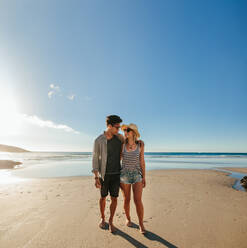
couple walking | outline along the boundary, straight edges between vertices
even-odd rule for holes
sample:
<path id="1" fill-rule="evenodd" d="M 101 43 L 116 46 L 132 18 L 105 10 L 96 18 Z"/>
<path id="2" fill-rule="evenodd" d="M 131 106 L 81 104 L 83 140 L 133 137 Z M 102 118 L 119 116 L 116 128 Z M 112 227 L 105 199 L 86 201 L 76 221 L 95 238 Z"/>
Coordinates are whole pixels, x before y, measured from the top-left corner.
<path id="1" fill-rule="evenodd" d="M 101 219 L 99 226 L 104 229 L 106 227 L 105 216 L 104 211 L 105 213 L 106 198 L 109 192 L 111 197 L 109 227 L 111 232 L 115 232 L 116 228 L 113 223 L 113 219 L 117 204 L 117 200 L 119 193 L 119 188 L 121 188 L 124 199 L 124 208 L 126 216 L 126 225 L 130 227 L 133 225 L 131 221 L 130 210 L 131 186 L 132 188 L 137 215 L 138 215 L 140 232 L 144 235 L 145 229 L 143 222 L 144 210 L 142 202 L 142 191 L 146 184 L 145 177 L 144 143 L 139 139 L 140 135 L 137 127 L 135 124 L 123 125 L 119 125 L 122 121 L 120 117 L 116 115 L 111 115 L 106 117 L 106 124 L 107 128 L 105 132 L 97 137 L 94 142 L 93 161 L 93 169 L 92 171 L 95 175 L 95 186 L 100 189 L 100 195 L 101 195 L 99 203 L 100 207 Z M 120 128 L 124 131 L 124 137 L 118 133 Z"/>

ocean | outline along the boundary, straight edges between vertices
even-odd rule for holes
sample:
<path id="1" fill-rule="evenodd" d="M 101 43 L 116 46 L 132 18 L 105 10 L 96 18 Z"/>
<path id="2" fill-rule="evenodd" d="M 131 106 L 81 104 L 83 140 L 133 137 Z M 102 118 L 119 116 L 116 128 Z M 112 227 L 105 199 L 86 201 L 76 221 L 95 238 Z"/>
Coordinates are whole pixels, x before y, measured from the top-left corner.
<path id="1" fill-rule="evenodd" d="M 11 170 L 0 170 L 0 180 L 3 175 L 13 176 L 21 178 L 42 178 L 57 177 L 80 176 L 87 176 L 92 175 L 92 153 L 88 152 L 38 152 L 14 153 L 0 152 L 0 159 L 7 160 L 12 160 L 21 162 L 22 164 Z M 209 153 L 203 152 L 199 153 L 195 152 L 188 153 L 176 152 L 146 152 L 145 154 L 146 170 L 169 169 L 209 169 L 233 167 L 247 167 L 247 153 Z"/>

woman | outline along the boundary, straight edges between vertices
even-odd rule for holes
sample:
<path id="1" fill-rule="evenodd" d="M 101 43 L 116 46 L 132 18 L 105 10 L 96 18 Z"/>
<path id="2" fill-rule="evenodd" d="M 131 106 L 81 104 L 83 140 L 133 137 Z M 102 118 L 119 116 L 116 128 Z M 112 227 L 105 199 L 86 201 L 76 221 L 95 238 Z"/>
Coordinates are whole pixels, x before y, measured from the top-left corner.
<path id="1" fill-rule="evenodd" d="M 144 148 L 144 143 L 138 139 L 140 136 L 138 129 L 136 125 L 132 123 L 128 125 L 122 125 L 121 129 L 124 131 L 125 141 L 123 146 L 121 158 L 122 158 L 122 166 L 120 178 L 120 183 L 124 198 L 124 208 L 126 216 L 126 226 L 132 226 L 130 215 L 130 208 L 131 188 L 131 184 L 134 197 L 134 200 L 139 221 L 139 225 L 140 231 L 143 235 L 146 231 L 143 222 L 144 210 L 142 200 L 142 191 L 146 184 L 145 177 L 145 171 Z"/>

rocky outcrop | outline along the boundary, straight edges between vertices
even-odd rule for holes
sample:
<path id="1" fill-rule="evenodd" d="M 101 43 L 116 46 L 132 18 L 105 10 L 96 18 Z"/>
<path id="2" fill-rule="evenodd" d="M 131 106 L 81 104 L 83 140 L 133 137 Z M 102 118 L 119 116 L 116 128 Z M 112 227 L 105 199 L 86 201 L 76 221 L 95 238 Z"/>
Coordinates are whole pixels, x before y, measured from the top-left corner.
<path id="1" fill-rule="evenodd" d="M 247 176 L 244 176 L 240 181 L 241 186 L 245 188 L 246 190 L 247 188 Z"/>
<path id="2" fill-rule="evenodd" d="M 23 164 L 20 162 L 9 160 L 0 160 L 0 169 L 12 169 L 17 165 Z"/>

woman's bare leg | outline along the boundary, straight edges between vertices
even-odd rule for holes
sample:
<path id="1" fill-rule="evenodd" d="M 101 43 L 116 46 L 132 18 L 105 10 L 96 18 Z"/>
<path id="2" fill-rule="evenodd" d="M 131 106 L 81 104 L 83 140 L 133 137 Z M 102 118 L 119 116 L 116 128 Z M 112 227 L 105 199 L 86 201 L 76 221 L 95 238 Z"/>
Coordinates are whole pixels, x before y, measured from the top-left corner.
<path id="1" fill-rule="evenodd" d="M 136 209 L 139 221 L 139 225 L 141 233 L 143 233 L 145 232 L 145 228 L 143 222 L 144 213 L 144 209 L 142 201 L 142 195 L 143 187 L 142 182 L 140 182 L 133 184 L 133 190 L 134 200 L 136 207 Z"/>
<path id="2" fill-rule="evenodd" d="M 124 208 L 126 216 L 126 225 L 129 226 L 131 225 L 130 211 L 130 207 L 131 191 L 131 184 L 127 184 L 121 183 L 121 187 L 124 199 Z"/>

